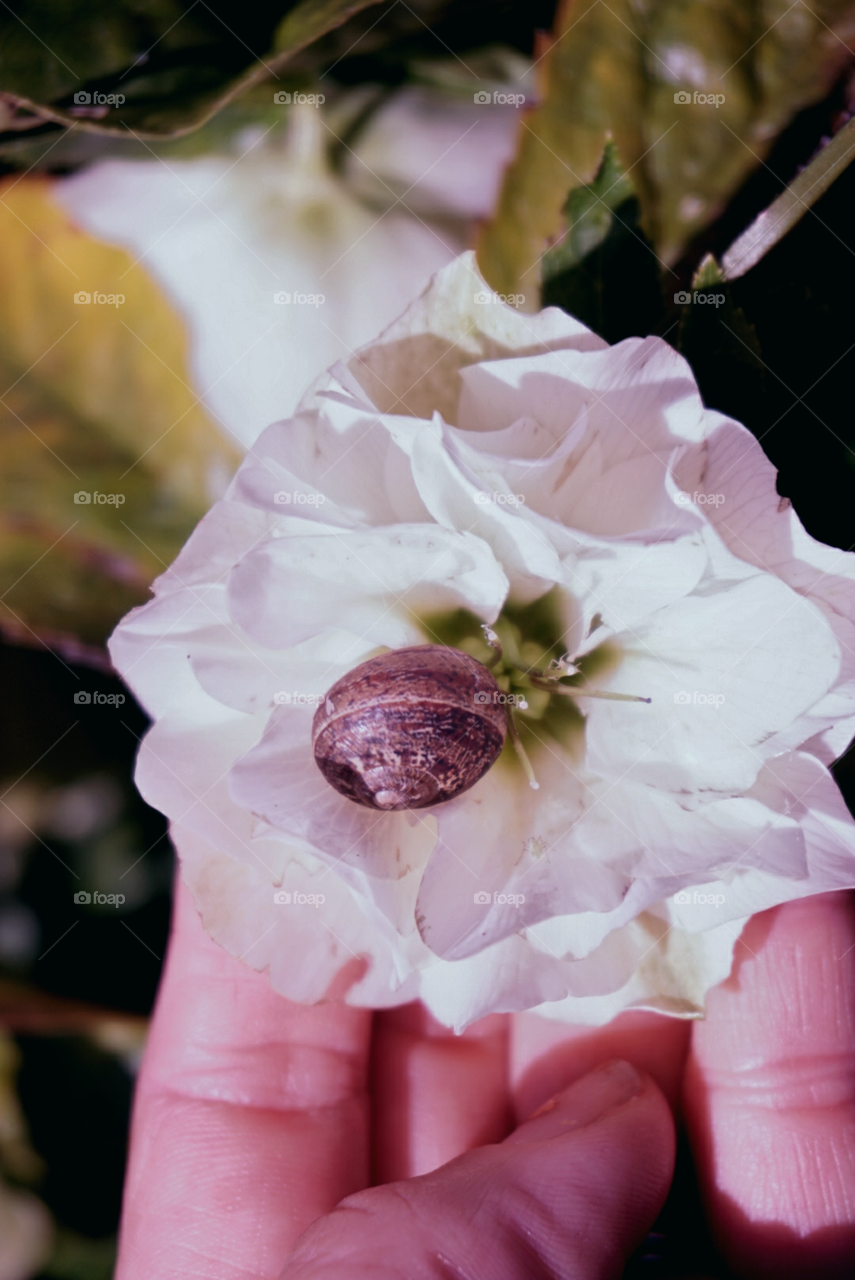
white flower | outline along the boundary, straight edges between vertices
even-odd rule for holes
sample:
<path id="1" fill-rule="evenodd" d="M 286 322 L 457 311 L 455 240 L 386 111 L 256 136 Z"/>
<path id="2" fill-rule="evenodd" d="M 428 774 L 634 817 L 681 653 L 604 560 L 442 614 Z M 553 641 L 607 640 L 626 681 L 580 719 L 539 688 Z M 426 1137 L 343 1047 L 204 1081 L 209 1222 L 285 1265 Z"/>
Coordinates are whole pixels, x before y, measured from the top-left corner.
<path id="1" fill-rule="evenodd" d="M 51 1252 L 54 1232 L 50 1216 L 44 1204 L 29 1192 L 11 1188 L 0 1180 L 0 1280 L 28 1280 L 39 1272 Z"/>
<path id="2" fill-rule="evenodd" d="M 775 488 L 775 471 L 744 427 L 704 407 L 686 362 L 657 337 L 608 344 L 557 309 L 530 317 L 492 300 L 469 255 L 462 256 L 382 337 L 316 384 L 293 419 L 269 427 L 145 606 L 126 618 L 111 642 L 114 661 L 156 721 L 139 755 L 138 784 L 148 800 L 169 815 L 186 876 L 210 934 L 298 1001 L 334 996 L 377 1008 L 421 997 L 440 1020 L 458 1028 L 491 1011 L 530 1008 L 569 1021 L 601 1023 L 628 1006 L 696 1016 L 709 987 L 726 976 L 744 918 L 777 902 L 855 882 L 855 827 L 827 768 L 855 734 L 855 557 L 813 542 Z M 478 652 L 480 624 L 490 624 L 526 667 L 566 654 L 600 690 L 653 699 L 648 703 L 566 698 L 527 688 L 528 708 L 516 713 L 540 788 L 533 792 L 510 749 L 472 789 L 431 810 L 379 813 L 342 798 L 326 784 L 313 760 L 310 733 L 314 705 L 338 677 L 382 649 L 440 641 Z M 527 686 L 508 670 L 505 690 Z"/>
<path id="3" fill-rule="evenodd" d="M 207 155 L 193 159 L 106 160 L 54 184 L 61 205 L 93 235 L 127 246 L 178 303 L 190 322 L 194 377 L 207 407 L 236 440 L 247 448 L 274 417 L 293 412 L 303 388 L 337 359 L 345 359 L 394 319 L 438 269 L 450 262 L 468 242 L 468 220 L 489 215 L 504 165 L 511 157 L 517 112 L 491 111 L 409 91 L 393 97 L 354 149 L 343 149 L 349 161 L 346 180 L 334 173 L 328 159 L 339 126 L 335 116 L 309 105 L 291 107 L 287 135 L 259 130 L 242 136 L 243 153 Z M 377 192 L 386 197 L 387 208 L 378 208 Z M 292 301 L 274 303 L 283 294 Z"/>

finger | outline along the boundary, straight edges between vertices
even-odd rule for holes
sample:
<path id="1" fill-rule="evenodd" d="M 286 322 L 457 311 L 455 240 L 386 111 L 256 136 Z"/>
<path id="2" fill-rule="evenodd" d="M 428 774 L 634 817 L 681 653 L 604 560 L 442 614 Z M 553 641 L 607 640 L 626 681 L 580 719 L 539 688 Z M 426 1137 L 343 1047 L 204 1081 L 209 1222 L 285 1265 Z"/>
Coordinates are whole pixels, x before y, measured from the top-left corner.
<path id="1" fill-rule="evenodd" d="M 829 894 L 785 905 L 753 918 L 746 927 L 731 978 L 709 995 L 707 1021 L 696 1025 L 686 1078 L 686 1114 L 701 1183 L 719 1244 L 739 1276 L 816 1277 L 848 1274 L 855 1251 L 855 914 L 848 894 Z"/>
<path id="2" fill-rule="evenodd" d="M 354 1195 L 305 1233 L 283 1274 L 282 1280 L 430 1280 L 440 1276 L 488 1276 L 493 1280 L 548 1280 L 560 1275 L 586 1280 L 620 1276 L 625 1259 L 643 1238 L 665 1198 L 673 1169 L 674 1133 L 669 1107 L 653 1082 L 620 1061 L 583 1078 L 500 1144 L 469 1152 L 428 1176 L 371 1189 Z"/>
<path id="3" fill-rule="evenodd" d="M 339 1005 L 302 1007 L 274 994 L 267 979 L 230 956 L 206 936 L 187 890 L 179 885 L 173 934 L 135 1101 L 117 1280 L 179 1280 L 204 1274 L 207 1280 L 241 1280 L 276 1276 L 295 1239 L 309 1223 L 355 1189 L 367 1185 L 367 1063 L 371 1015 Z"/>
<path id="4" fill-rule="evenodd" d="M 529 1013 L 516 1015 L 512 1020 L 510 1055 L 510 1071 L 516 1116 L 526 1116 L 544 1100 L 608 1059 L 617 1058 L 625 1059 L 651 1076 L 674 1108 L 678 1104 L 691 1027 L 687 1021 L 646 1012 L 626 1012 L 602 1028 L 572 1026 Z"/>
<path id="5" fill-rule="evenodd" d="M 472 1148 L 501 1140 L 511 1127 L 507 1080 L 507 1017 L 497 1015 L 481 1020 L 459 1037 L 434 1019 L 421 1004 L 415 1003 L 377 1015 L 375 1022 L 372 1067 L 374 1182 L 386 1182 L 427 1173 Z"/>

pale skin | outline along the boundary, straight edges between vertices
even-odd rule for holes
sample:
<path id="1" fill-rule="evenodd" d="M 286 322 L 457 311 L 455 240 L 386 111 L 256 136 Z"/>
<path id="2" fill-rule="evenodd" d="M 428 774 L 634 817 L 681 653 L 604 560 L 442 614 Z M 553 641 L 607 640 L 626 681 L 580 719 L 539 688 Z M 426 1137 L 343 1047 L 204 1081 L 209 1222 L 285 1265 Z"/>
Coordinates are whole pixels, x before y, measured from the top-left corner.
<path id="1" fill-rule="evenodd" d="M 675 1120 L 688 1131 L 713 1233 L 737 1273 L 752 1279 L 849 1276 L 855 1254 L 855 904 L 850 894 L 826 894 L 765 912 L 748 923 L 731 978 L 710 994 L 707 1019 L 694 1025 L 643 1013 L 625 1014 L 603 1029 L 574 1029 L 529 1015 L 490 1017 L 456 1038 L 415 1005 L 378 1015 L 334 1003 L 304 1008 L 273 993 L 266 978 L 229 956 L 205 935 L 186 889 L 178 893 L 173 937 L 136 1100 L 117 1280 L 533 1280 L 619 1278 L 624 1261 L 649 1230 L 667 1192 L 673 1168 Z"/>

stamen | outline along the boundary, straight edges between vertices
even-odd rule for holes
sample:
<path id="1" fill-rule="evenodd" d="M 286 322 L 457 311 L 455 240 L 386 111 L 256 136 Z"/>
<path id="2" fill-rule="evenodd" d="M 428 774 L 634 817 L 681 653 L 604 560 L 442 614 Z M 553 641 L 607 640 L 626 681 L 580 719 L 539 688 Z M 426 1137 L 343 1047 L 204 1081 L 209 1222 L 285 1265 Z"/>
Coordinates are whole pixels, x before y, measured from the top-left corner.
<path id="1" fill-rule="evenodd" d="M 506 717 L 509 736 L 528 780 L 530 788 L 534 790 L 540 789 L 534 773 L 533 768 L 521 740 L 511 706 L 506 703 Z"/>
<path id="2" fill-rule="evenodd" d="M 503 657 L 503 648 L 498 635 L 488 624 L 480 624 L 487 644 L 494 650 L 493 657 L 485 664 L 488 668 L 492 668 L 502 661 Z"/>
<path id="3" fill-rule="evenodd" d="M 579 673 L 580 669 L 572 660 L 570 654 L 566 653 L 561 657 L 557 659 L 553 659 L 550 663 L 547 674 L 548 678 L 552 679 L 575 675 Z"/>
<path id="4" fill-rule="evenodd" d="M 580 697 L 590 697 L 616 701 L 639 702 L 648 704 L 652 703 L 652 698 L 591 689 L 586 686 L 563 686 L 553 679 L 548 680 L 532 675 L 531 680 L 536 687 L 573 698 Z"/>

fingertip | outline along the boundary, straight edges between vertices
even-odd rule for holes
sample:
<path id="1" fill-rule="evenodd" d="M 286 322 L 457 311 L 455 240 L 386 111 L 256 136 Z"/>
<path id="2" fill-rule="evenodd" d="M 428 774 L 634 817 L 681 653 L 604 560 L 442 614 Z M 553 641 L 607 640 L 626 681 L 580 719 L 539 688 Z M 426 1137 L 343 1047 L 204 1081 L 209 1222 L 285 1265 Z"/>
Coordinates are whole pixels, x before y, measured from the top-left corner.
<path id="1" fill-rule="evenodd" d="M 541 1102 L 559 1092 L 569 1083 L 580 1078 L 600 1063 L 615 1058 L 625 1059 L 653 1078 L 675 1110 L 679 1103 L 683 1069 L 690 1039 L 690 1025 L 685 1021 L 650 1012 L 630 1011 L 620 1015 L 603 1027 L 571 1026 L 533 1014 L 519 1014 L 513 1019 L 511 1045 L 511 1073 L 513 1096 L 518 1119 L 525 1117 Z"/>
<path id="2" fill-rule="evenodd" d="M 440 1250 L 445 1274 L 489 1275 L 497 1280 L 529 1280 L 538 1275 L 571 1275 L 593 1280 L 616 1276 L 649 1230 L 664 1201 L 673 1171 L 675 1136 L 670 1107 L 652 1080 L 625 1062 L 609 1062 L 569 1087 L 501 1143 L 465 1154 L 427 1176 L 371 1189 L 350 1198 L 304 1236 L 282 1280 L 323 1280 L 383 1275 L 390 1280 L 434 1275 Z"/>
<path id="3" fill-rule="evenodd" d="M 855 916 L 849 894 L 832 894 L 803 900 L 768 911 L 750 921 L 739 944 L 732 977 L 709 995 L 707 1020 L 695 1027 L 684 1087 L 685 1116 L 701 1187 L 715 1240 L 735 1274 L 753 1279 L 808 1277 L 818 1280 L 850 1274 L 855 1250 Z"/>

